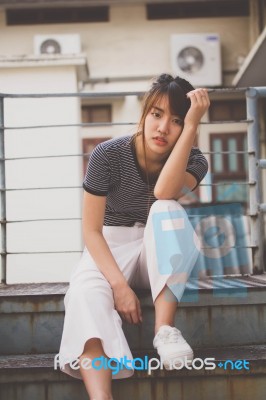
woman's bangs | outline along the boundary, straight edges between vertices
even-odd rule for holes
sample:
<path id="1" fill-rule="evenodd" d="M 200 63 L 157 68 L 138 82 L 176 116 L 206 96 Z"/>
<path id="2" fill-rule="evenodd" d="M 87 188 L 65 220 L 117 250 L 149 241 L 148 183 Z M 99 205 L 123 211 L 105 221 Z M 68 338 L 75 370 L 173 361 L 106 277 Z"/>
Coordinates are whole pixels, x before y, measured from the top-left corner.
<path id="1" fill-rule="evenodd" d="M 156 106 L 161 100 L 166 94 L 167 96 L 167 91 L 163 92 L 161 91 L 163 90 L 159 90 L 155 91 L 152 95 L 150 99 L 149 108 L 149 112 L 152 108 L 152 107 Z"/>
<path id="2" fill-rule="evenodd" d="M 184 118 L 190 106 L 190 101 L 186 96 L 184 92 L 179 85 L 175 84 L 177 83 L 172 81 L 168 88 L 168 94 L 170 110 L 171 114 L 174 115 L 181 116 L 179 117 Z"/>

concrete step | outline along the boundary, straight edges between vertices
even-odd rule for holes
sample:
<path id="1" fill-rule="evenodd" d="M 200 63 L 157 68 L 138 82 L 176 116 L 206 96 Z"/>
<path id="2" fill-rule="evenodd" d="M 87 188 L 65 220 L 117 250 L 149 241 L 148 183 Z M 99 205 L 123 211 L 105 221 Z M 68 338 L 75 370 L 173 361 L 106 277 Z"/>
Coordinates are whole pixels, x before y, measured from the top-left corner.
<path id="1" fill-rule="evenodd" d="M 262 344 L 266 343 L 266 275 L 259 276 L 235 277 L 209 279 L 202 281 L 193 281 L 188 284 L 183 300 L 179 305 L 175 323 L 188 341 L 194 347 L 199 347 Z M 61 283 L 57 284 L 37 284 L 0 286 L 0 312 L 1 316 L 0 335 L 0 354 L 21 354 L 56 353 L 59 348 L 63 324 L 64 313 L 63 298 L 68 285 Z M 124 323 L 124 330 L 132 350 L 148 350 L 152 348 L 154 324 L 154 309 L 149 291 L 139 291 L 144 321 L 141 326 L 134 326 Z"/>
<path id="2" fill-rule="evenodd" d="M 210 400 L 264 400 L 266 396 L 266 345 L 257 345 L 255 346 L 238 346 L 223 348 L 216 348 L 195 349 L 195 356 L 204 359 L 208 357 L 215 358 L 216 368 L 212 370 L 198 369 L 189 370 L 185 368 L 177 371 L 155 370 L 150 375 L 145 371 L 136 371 L 132 378 L 113 381 L 114 400 Z M 54 370 L 54 354 L 41 354 L 35 355 L 0 356 L 0 400 L 88 400 L 82 381 L 72 378 L 58 370 Z M 150 358 L 156 355 L 152 353 L 137 352 L 134 356 L 143 358 L 146 354 Z M 246 368 L 242 367 L 244 359 Z"/>

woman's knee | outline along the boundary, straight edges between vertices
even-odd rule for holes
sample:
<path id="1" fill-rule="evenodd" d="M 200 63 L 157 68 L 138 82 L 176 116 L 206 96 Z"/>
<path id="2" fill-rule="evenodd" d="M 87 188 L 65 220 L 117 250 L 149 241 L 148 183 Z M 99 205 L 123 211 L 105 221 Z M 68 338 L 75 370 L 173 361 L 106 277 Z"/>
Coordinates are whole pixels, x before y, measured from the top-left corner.
<path id="1" fill-rule="evenodd" d="M 86 299 L 86 303 L 91 301 L 91 302 L 95 301 L 95 297 L 94 290 L 87 287 L 83 285 L 84 286 L 70 288 L 68 292 L 67 291 L 66 299 L 68 303 L 72 303 L 72 302 L 76 303 L 83 302 L 85 298 Z"/>
<path id="2" fill-rule="evenodd" d="M 67 297 L 68 297 L 69 301 L 70 299 L 75 302 L 84 302 L 88 305 L 92 304 L 92 307 L 95 307 L 95 303 L 100 304 L 105 304 L 110 302 L 113 298 L 111 289 L 107 286 L 102 287 L 98 285 L 92 286 L 94 285 L 79 285 L 81 286 L 76 286 L 70 289 Z"/>
<path id="3" fill-rule="evenodd" d="M 179 204 L 179 202 L 173 199 L 170 200 L 156 200 L 153 204 L 150 209 L 150 212 L 162 212 L 172 210 L 180 210 L 184 208 Z"/>
<path id="4" fill-rule="evenodd" d="M 104 355 L 104 352 L 101 339 L 99 338 L 91 338 L 86 341 L 82 355 L 83 356 L 91 352 L 99 354 Z"/>

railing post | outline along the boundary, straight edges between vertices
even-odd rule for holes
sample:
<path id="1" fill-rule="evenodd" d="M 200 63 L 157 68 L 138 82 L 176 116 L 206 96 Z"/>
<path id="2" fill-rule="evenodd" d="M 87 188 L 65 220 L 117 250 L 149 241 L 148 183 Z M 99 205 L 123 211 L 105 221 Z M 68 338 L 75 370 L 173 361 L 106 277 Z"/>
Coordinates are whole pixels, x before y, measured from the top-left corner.
<path id="1" fill-rule="evenodd" d="M 260 211 L 259 206 L 262 202 L 262 195 L 260 173 L 260 169 L 258 166 L 258 161 L 260 157 L 259 152 L 259 124 L 258 101 L 258 94 L 256 88 L 251 88 L 246 90 L 247 106 L 247 119 L 253 121 L 249 123 L 247 131 L 249 169 L 248 169 L 250 186 L 249 189 L 250 196 L 249 197 L 249 206 L 251 226 L 251 243 L 252 253 L 253 273 L 258 274 L 262 273 L 264 268 L 263 263 L 263 218 L 260 218 Z"/>
<path id="2" fill-rule="evenodd" d="M 4 97 L 0 95 L 0 186 L 1 212 L 0 216 L 1 226 L 1 279 L 2 283 L 6 283 L 6 225 L 6 195 L 5 186 L 6 188 L 5 181 L 5 148 L 4 125 Z"/>

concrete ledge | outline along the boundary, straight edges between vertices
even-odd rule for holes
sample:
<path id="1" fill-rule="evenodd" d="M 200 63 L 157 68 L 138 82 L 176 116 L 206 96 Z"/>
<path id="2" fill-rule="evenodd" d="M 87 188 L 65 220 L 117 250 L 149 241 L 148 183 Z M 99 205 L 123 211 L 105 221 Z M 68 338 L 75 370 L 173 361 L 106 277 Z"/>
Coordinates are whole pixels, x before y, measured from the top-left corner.
<path id="1" fill-rule="evenodd" d="M 190 296 L 190 302 L 181 302 L 176 315 L 175 324 L 182 332 L 187 341 L 195 348 L 241 345 L 252 345 L 266 343 L 266 283 L 265 276 L 210 279 L 199 282 L 199 289 L 191 283 L 183 297 Z M 63 327 L 64 313 L 63 297 L 68 287 L 67 283 L 46 284 L 37 284 L 0 286 L 0 311 L 1 315 L 0 336 L 0 354 L 43 354 L 58 352 Z M 143 323 L 139 326 L 124 323 L 123 328 L 131 349 L 136 350 L 148 350 L 152 348 L 154 324 L 154 309 L 150 291 L 136 291 L 140 299 L 143 315 Z"/>
<path id="2" fill-rule="evenodd" d="M 193 399 L 198 400 L 265 400 L 266 394 L 266 345 L 258 346 L 242 346 L 222 348 L 207 348 L 203 351 L 199 349 L 195 351 L 195 356 L 203 358 L 208 357 L 215 357 L 216 362 L 227 360 L 250 360 L 250 370 L 226 369 L 218 367 L 214 370 L 208 371 L 203 369 L 190 371 L 184 368 L 178 371 L 157 370 L 148 375 L 147 371 L 136 371 L 131 379 L 113 380 L 113 391 L 115 400 L 189 400 Z M 33 355 L 0 357 L 0 398 L 7 400 L 89 400 L 82 381 L 73 378 L 61 372 L 53 370 L 53 354 Z M 143 352 L 134 353 L 134 357 L 145 357 Z M 155 356 L 154 352 L 146 355 Z"/>
<path id="3" fill-rule="evenodd" d="M 254 375 L 263 373 L 266 377 L 266 344 L 253 346 L 234 346 L 223 348 L 213 348 L 211 347 L 203 349 L 198 348 L 194 349 L 195 354 L 195 358 L 215 358 L 215 364 L 223 363 L 228 360 L 234 361 L 239 360 L 244 360 L 249 361 L 249 369 L 239 369 L 235 368 L 229 363 L 224 367 L 217 367 L 213 370 L 195 369 L 189 370 L 185 368 L 178 370 L 168 371 L 159 369 L 154 371 L 150 375 L 145 371 L 140 371 L 136 370 L 134 374 L 134 378 L 150 378 L 182 376 L 224 375 Z M 9 382 L 23 382 L 25 377 L 24 373 L 30 373 L 26 381 L 35 381 L 34 374 L 42 375 L 48 373 L 45 379 L 76 380 L 61 372 L 59 368 L 54 369 L 54 360 L 55 354 L 39 354 L 33 355 L 29 355 L 0 356 L 0 383 Z M 144 359 L 145 355 L 150 359 L 154 357 L 158 358 L 157 352 L 151 351 L 136 351 L 132 353 L 134 357 Z"/>
<path id="4" fill-rule="evenodd" d="M 211 277 L 203 280 L 191 279 L 188 283 L 182 300 L 180 304 L 181 307 L 198 306 L 248 304 L 266 304 L 266 272 L 265 274 L 252 276 L 237 276 Z M 18 284 L 8 285 L 0 284 L 0 312 L 22 312 L 51 311 L 50 306 L 50 301 L 59 300 L 60 304 L 56 306 L 56 311 L 64 311 L 62 299 L 66 292 L 68 287 L 68 283 L 39 283 L 35 284 Z M 140 298 L 144 306 L 153 305 L 149 290 L 135 290 Z M 38 307 L 26 305 L 28 302 L 38 304 Z M 11 309 L 6 305 L 13 303 Z M 19 307 L 23 299 L 23 308 Z M 49 305 L 46 310 L 45 305 Z"/>

